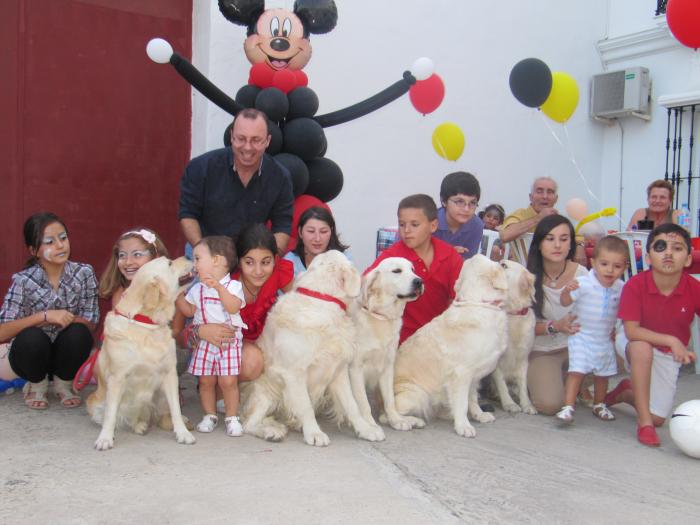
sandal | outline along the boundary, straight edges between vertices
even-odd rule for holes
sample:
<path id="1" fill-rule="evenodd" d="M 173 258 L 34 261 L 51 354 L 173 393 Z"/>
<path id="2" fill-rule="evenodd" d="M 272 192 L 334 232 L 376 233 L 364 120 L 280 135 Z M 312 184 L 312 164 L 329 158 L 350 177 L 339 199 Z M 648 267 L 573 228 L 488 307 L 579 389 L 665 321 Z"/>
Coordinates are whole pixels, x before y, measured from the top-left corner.
<path id="1" fill-rule="evenodd" d="M 197 423 L 196 429 L 198 432 L 205 433 L 211 433 L 215 429 L 218 424 L 218 417 L 213 414 L 206 414 L 198 424 Z"/>
<path id="2" fill-rule="evenodd" d="M 566 405 L 561 408 L 561 410 L 554 416 L 562 422 L 567 423 L 572 423 L 574 418 L 575 409 L 570 405 Z"/>
<path id="3" fill-rule="evenodd" d="M 75 393 L 72 388 L 73 380 L 63 380 L 55 376 L 54 375 L 53 384 L 53 391 L 55 396 L 59 399 L 62 406 L 66 408 L 75 408 L 80 406 L 82 402 L 80 396 Z"/>
<path id="4" fill-rule="evenodd" d="M 237 437 L 242 435 L 242 427 L 238 416 L 231 416 L 225 418 L 226 429 L 226 433 L 228 436 Z"/>
<path id="5" fill-rule="evenodd" d="M 48 400 L 47 396 L 48 388 L 48 379 L 47 378 L 37 383 L 27 382 L 23 387 L 23 394 L 25 403 L 28 408 L 36 410 L 44 410 L 48 408 Z"/>
<path id="6" fill-rule="evenodd" d="M 614 414 L 611 412 L 605 403 L 598 403 L 593 406 L 592 409 L 593 414 L 600 419 L 606 421 L 611 421 L 616 419 Z"/>

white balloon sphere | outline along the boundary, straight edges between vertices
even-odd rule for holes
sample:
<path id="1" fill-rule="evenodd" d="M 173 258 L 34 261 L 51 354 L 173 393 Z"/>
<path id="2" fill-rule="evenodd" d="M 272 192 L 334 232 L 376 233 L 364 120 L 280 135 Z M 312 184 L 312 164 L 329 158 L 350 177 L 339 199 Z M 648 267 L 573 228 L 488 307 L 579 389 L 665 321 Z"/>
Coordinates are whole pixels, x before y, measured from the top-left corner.
<path id="1" fill-rule="evenodd" d="M 683 403 L 676 408 L 671 417 L 669 425 L 671 438 L 681 451 L 691 457 L 700 459 L 700 400 L 692 400 Z"/>
<path id="2" fill-rule="evenodd" d="M 434 66 L 433 62 L 430 58 L 422 57 L 415 60 L 410 69 L 411 74 L 419 81 L 428 79 L 433 74 L 434 70 Z"/>
<path id="3" fill-rule="evenodd" d="M 161 38 L 154 38 L 149 41 L 146 48 L 147 54 L 152 61 L 163 64 L 168 63 L 173 53 L 173 49 L 169 42 Z"/>
<path id="4" fill-rule="evenodd" d="M 587 239 L 592 238 L 597 240 L 605 236 L 606 232 L 602 224 L 598 221 L 593 221 L 582 225 L 578 232 L 578 233 L 582 235 Z"/>

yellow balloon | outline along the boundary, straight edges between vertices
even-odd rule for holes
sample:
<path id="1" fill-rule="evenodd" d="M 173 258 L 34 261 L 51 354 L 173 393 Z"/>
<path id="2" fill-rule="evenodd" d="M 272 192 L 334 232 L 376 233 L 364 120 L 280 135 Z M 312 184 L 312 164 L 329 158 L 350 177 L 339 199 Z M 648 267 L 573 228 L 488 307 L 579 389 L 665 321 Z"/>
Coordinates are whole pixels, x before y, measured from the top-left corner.
<path id="1" fill-rule="evenodd" d="M 463 132 L 456 124 L 449 122 L 445 122 L 436 127 L 432 135 L 432 145 L 438 155 L 448 160 L 455 161 L 462 155 L 465 145 L 465 138 Z"/>
<path id="2" fill-rule="evenodd" d="M 579 90 L 576 82 L 574 78 L 565 72 L 552 72 L 552 88 L 549 96 L 540 108 L 548 117 L 557 122 L 562 123 L 566 122 L 572 116 L 576 109 L 579 98 Z"/>

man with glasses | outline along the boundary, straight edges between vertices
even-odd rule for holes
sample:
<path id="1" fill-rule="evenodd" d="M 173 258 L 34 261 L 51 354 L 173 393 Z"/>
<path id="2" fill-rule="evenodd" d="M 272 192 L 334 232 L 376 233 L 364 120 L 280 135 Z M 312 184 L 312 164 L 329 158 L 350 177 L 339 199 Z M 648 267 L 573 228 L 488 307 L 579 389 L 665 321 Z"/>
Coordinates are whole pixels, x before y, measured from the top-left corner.
<path id="1" fill-rule="evenodd" d="M 483 231 L 483 222 L 476 214 L 480 197 L 480 185 L 475 176 L 466 172 L 456 172 L 446 175 L 441 183 L 440 196 L 442 206 L 438 211 L 438 226 L 434 236 L 452 245 L 461 256 L 465 260 L 479 253 Z"/>
<path id="2" fill-rule="evenodd" d="M 269 134 L 265 115 L 257 109 L 245 109 L 238 113 L 231 129 L 231 146 L 208 152 L 189 161 L 181 180 L 179 218 L 185 239 L 193 246 L 204 236 L 221 235 L 235 237 L 243 226 L 249 223 L 271 223 L 271 230 L 276 238 L 278 250 L 283 253 L 287 245 L 291 228 L 294 196 L 289 172 L 265 152 L 271 138 Z"/>

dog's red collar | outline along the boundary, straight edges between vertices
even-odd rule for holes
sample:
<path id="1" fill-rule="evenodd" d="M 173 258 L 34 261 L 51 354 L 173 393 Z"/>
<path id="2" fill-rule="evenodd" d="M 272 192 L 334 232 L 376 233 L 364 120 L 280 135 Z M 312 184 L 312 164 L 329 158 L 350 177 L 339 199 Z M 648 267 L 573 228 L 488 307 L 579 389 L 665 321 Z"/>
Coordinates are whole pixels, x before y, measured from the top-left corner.
<path id="1" fill-rule="evenodd" d="M 519 316 L 526 316 L 530 308 L 526 307 L 522 309 L 517 311 L 510 311 L 509 310 L 508 315 Z"/>
<path id="2" fill-rule="evenodd" d="M 115 309 L 114 311 L 117 315 L 128 318 L 127 319 L 149 325 L 156 325 L 156 323 L 149 317 L 141 314 L 137 314 L 133 316 L 127 315 Z"/>
<path id="3" fill-rule="evenodd" d="M 341 309 L 345 311 L 347 307 L 345 303 L 337 298 L 330 295 L 317 292 L 303 287 L 298 287 L 295 291 L 303 295 L 313 297 L 322 300 L 334 303 L 341 307 Z"/>

